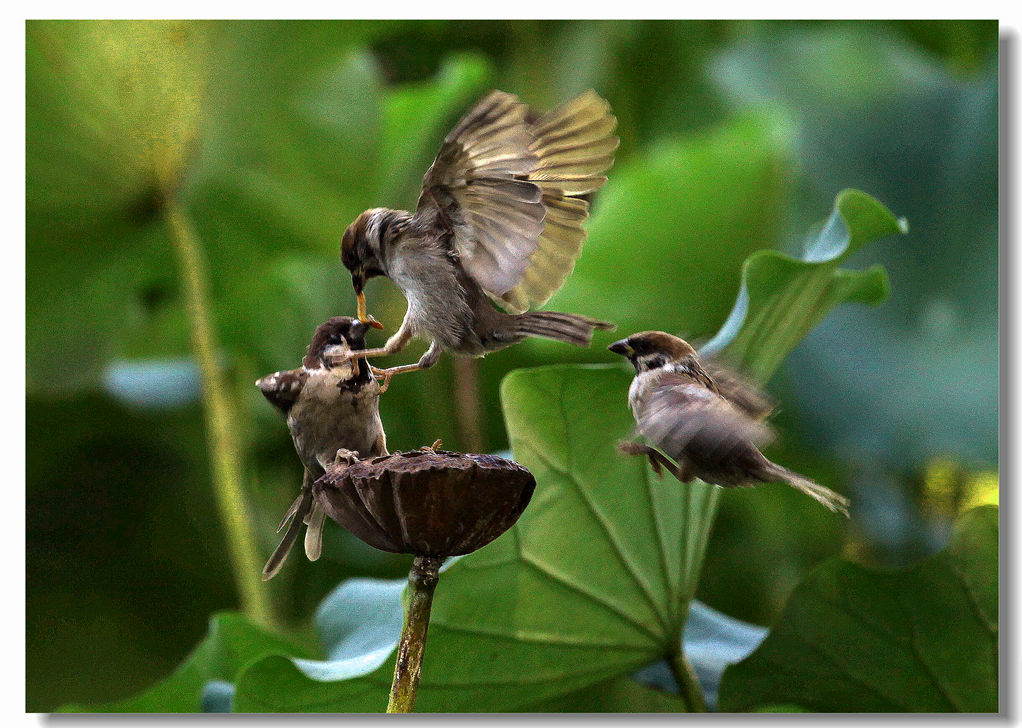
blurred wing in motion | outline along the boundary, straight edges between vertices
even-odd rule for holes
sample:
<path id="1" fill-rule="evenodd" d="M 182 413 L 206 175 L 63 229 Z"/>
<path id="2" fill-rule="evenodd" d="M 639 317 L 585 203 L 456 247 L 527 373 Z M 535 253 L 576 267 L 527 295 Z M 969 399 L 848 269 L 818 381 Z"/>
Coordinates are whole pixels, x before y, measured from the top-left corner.
<path id="1" fill-rule="evenodd" d="M 582 224 L 588 216 L 588 203 L 579 197 L 597 190 L 607 181 L 603 174 L 613 163 L 613 153 L 619 143 L 613 132 L 617 124 L 606 101 L 592 91 L 586 92 L 530 124 L 528 107 L 510 94 L 495 90 L 469 111 L 446 138 L 438 156 L 426 174 L 416 213 L 420 220 L 433 220 L 442 228 L 453 232 L 454 246 L 466 271 L 492 297 L 513 313 L 543 304 L 561 285 L 579 255 L 585 236 Z"/>
<path id="2" fill-rule="evenodd" d="M 651 390 L 635 413 L 639 432 L 667 454 L 677 460 L 692 456 L 701 462 L 727 462 L 734 453 L 742 451 L 751 444 L 760 447 L 771 439 L 771 428 L 754 420 L 733 405 L 702 385 L 681 374 L 668 374 L 661 379 L 661 383 Z"/>
<path id="3" fill-rule="evenodd" d="M 776 402 L 766 394 L 761 391 L 734 368 L 723 362 L 712 358 L 700 360 L 701 366 L 716 386 L 720 394 L 732 404 L 754 420 L 763 420 L 771 416 L 776 411 Z"/>

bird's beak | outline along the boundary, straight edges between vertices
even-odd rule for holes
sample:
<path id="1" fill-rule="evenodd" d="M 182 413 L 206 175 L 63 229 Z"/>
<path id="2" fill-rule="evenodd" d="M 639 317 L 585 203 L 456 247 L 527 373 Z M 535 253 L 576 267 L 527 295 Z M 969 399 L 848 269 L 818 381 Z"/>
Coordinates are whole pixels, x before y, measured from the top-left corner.
<path id="1" fill-rule="evenodd" d="M 384 326 L 373 317 L 367 313 L 367 307 L 364 293 L 365 277 L 364 267 L 361 266 L 352 271 L 352 284 L 356 294 L 357 304 L 357 317 L 359 321 L 363 323 L 381 330 Z"/>
<path id="2" fill-rule="evenodd" d="M 611 351 L 617 354 L 627 357 L 631 356 L 634 352 L 626 338 L 612 343 L 608 348 Z"/>

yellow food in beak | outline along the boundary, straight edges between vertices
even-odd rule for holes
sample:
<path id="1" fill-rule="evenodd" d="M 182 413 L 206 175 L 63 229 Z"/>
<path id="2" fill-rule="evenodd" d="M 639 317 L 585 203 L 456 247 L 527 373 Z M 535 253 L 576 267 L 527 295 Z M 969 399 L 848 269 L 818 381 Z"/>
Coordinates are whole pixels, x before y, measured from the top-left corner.
<path id="1" fill-rule="evenodd" d="M 367 313 L 367 307 L 364 292 L 360 291 L 356 294 L 357 302 L 357 317 L 359 321 L 372 327 L 378 329 L 383 329 L 383 325 L 379 322 L 371 315 Z"/>

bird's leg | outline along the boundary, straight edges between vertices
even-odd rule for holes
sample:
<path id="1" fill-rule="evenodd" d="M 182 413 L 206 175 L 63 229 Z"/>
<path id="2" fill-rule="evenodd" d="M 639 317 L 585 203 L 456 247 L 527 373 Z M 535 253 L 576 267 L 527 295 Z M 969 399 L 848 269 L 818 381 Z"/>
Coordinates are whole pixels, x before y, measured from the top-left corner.
<path id="1" fill-rule="evenodd" d="M 443 349 L 434 341 L 416 364 L 403 365 L 382 369 L 371 367 L 372 374 L 383 379 L 381 387 L 381 393 L 385 392 L 389 385 L 390 379 L 396 374 L 411 372 L 432 367 L 439 359 Z"/>
<path id="2" fill-rule="evenodd" d="M 686 483 L 691 479 L 686 473 L 684 468 L 677 465 L 657 450 L 641 443 L 628 441 L 618 443 L 618 450 L 624 454 L 632 456 L 639 456 L 644 455 L 648 457 L 651 467 L 658 476 L 662 478 L 662 470 L 665 469 L 681 482 Z"/>

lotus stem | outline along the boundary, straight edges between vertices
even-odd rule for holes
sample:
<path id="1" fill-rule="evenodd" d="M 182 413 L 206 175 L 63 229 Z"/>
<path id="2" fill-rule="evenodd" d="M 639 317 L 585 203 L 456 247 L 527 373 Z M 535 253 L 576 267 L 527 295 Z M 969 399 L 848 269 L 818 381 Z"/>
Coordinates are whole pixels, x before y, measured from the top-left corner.
<path id="1" fill-rule="evenodd" d="M 410 595 L 405 613 L 404 622 L 398 649 L 394 675 L 387 713 L 412 713 L 420 679 L 422 663 L 429 623 L 432 602 L 439 575 L 440 560 L 434 557 L 416 556 L 409 574 Z"/>
<path id="2" fill-rule="evenodd" d="M 211 462 L 213 489 L 221 520 L 224 526 L 230 560 L 243 611 L 256 622 L 265 625 L 274 625 L 275 617 L 269 596 L 260 579 L 261 566 L 251 522 L 247 514 L 246 501 L 242 484 L 241 451 L 237 436 L 238 428 L 232 417 L 238 406 L 231 398 L 223 375 L 216 361 L 217 344 L 208 297 L 208 278 L 200 243 L 184 210 L 174 198 L 169 198 L 165 205 L 166 221 L 178 261 L 191 328 L 192 345 L 201 375 L 203 407 Z"/>
<path id="3" fill-rule="evenodd" d="M 709 712 L 702 689 L 694 670 L 682 651 L 680 649 L 667 659 L 674 677 L 678 685 L 680 694 L 686 705 L 688 712 Z"/>

